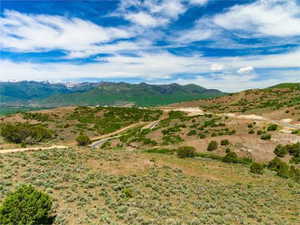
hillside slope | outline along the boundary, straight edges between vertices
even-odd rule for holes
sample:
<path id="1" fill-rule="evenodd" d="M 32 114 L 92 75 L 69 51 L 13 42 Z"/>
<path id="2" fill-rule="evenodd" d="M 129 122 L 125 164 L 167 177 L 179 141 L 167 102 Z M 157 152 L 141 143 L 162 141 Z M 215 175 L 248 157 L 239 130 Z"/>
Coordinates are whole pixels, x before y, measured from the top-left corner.
<path id="1" fill-rule="evenodd" d="M 282 110 L 286 111 L 296 109 L 300 106 L 300 83 L 284 83 L 278 85 L 263 89 L 253 89 L 240 92 L 216 98 L 204 100 L 199 100 L 175 104 L 173 106 L 196 107 L 200 107 L 203 109 L 208 111 L 221 113 L 226 112 L 239 112 L 258 113 L 271 112 L 275 110 Z"/>
<path id="2" fill-rule="evenodd" d="M 195 85 L 188 85 L 182 86 L 177 84 L 161 85 L 152 85 L 144 83 L 139 84 L 117 83 L 100 83 L 97 87 L 85 92 L 66 94 L 60 94 L 54 95 L 40 102 L 41 103 L 47 105 L 53 105 L 58 106 L 75 104 L 76 105 L 114 105 L 131 103 L 140 106 L 150 106 L 170 104 L 176 102 L 185 101 L 202 98 L 206 98 L 220 96 L 225 94 L 217 90 L 208 89 Z"/>

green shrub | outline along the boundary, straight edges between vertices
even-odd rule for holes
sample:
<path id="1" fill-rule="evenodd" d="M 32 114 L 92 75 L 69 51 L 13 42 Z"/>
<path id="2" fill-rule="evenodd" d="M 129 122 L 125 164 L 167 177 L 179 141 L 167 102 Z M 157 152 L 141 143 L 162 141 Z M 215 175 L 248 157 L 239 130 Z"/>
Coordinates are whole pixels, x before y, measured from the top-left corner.
<path id="1" fill-rule="evenodd" d="M 284 178 L 288 178 L 290 177 L 290 173 L 288 164 L 284 163 L 283 162 L 277 171 L 277 175 Z"/>
<path id="2" fill-rule="evenodd" d="M 284 157 L 287 153 L 288 155 L 288 151 L 287 148 L 282 145 L 277 145 L 274 151 L 274 154 L 279 157 Z"/>
<path id="3" fill-rule="evenodd" d="M 28 120 L 35 120 L 43 122 L 48 121 L 49 121 L 49 116 L 48 114 L 40 113 L 34 113 L 26 112 L 22 112 L 22 115 L 23 119 Z"/>
<path id="4" fill-rule="evenodd" d="M 266 133 L 264 134 L 262 134 L 260 138 L 263 140 L 270 140 L 271 139 L 271 135 Z"/>
<path id="5" fill-rule="evenodd" d="M 205 139 L 206 137 L 206 135 L 201 133 L 199 134 L 198 135 L 200 139 Z"/>
<path id="6" fill-rule="evenodd" d="M 281 158 L 276 157 L 270 161 L 267 166 L 268 168 L 269 169 L 274 171 L 278 170 L 282 162 L 280 159 Z"/>
<path id="7" fill-rule="evenodd" d="M 276 171 L 278 176 L 286 178 L 290 177 L 289 176 L 289 168 L 288 164 L 284 162 L 277 157 L 276 157 L 268 163 L 268 168 L 271 170 Z"/>
<path id="8" fill-rule="evenodd" d="M 253 162 L 250 167 L 250 172 L 256 174 L 263 174 L 263 172 L 264 166 L 261 164 L 254 162 Z"/>
<path id="9" fill-rule="evenodd" d="M 76 139 L 78 146 L 86 146 L 90 144 L 91 142 L 90 138 L 87 136 L 83 134 L 80 134 Z"/>
<path id="10" fill-rule="evenodd" d="M 186 113 L 181 111 L 170 111 L 169 114 L 169 118 L 170 120 L 179 119 L 183 119 L 186 115 Z"/>
<path id="11" fill-rule="evenodd" d="M 278 125 L 276 124 L 272 124 L 268 126 L 267 131 L 276 131 L 278 129 Z"/>
<path id="12" fill-rule="evenodd" d="M 257 133 L 257 135 L 262 135 L 264 132 L 262 130 L 258 130 Z"/>
<path id="13" fill-rule="evenodd" d="M 195 156 L 195 152 L 196 152 L 195 148 L 190 146 L 184 146 L 177 149 L 177 156 L 180 158 L 194 157 Z"/>
<path id="14" fill-rule="evenodd" d="M 155 148 L 151 149 L 145 150 L 145 152 L 149 153 L 153 153 L 168 154 L 173 154 L 174 152 L 174 150 L 173 149 L 161 148 Z"/>
<path id="15" fill-rule="evenodd" d="M 192 130 L 188 132 L 187 135 L 188 136 L 192 136 L 197 134 L 196 130 Z"/>
<path id="16" fill-rule="evenodd" d="M 15 225 L 31 225 L 52 224 L 53 220 L 53 217 L 50 217 L 52 210 L 52 201 L 50 197 L 46 194 L 36 190 L 30 185 L 22 185 L 14 192 L 8 194 L 0 208 L 0 224 Z"/>
<path id="17" fill-rule="evenodd" d="M 292 158 L 290 161 L 291 163 L 295 163 L 296 164 L 300 163 L 300 143 L 296 143 L 294 144 L 290 144 L 283 146 L 284 145 L 279 145 L 275 148 L 274 153 L 279 157 L 283 157 L 287 154 L 289 154 L 293 157 Z"/>
<path id="18" fill-rule="evenodd" d="M 21 144 L 19 143 L 31 144 L 38 143 L 44 141 L 53 137 L 53 132 L 43 126 L 39 125 L 34 125 L 27 123 L 6 123 L 1 126 L 1 135 L 8 141 L 14 143 Z"/>
<path id="19" fill-rule="evenodd" d="M 237 163 L 239 162 L 237 154 L 234 152 L 229 152 L 224 156 L 222 161 L 228 163 Z"/>
<path id="20" fill-rule="evenodd" d="M 130 198 L 134 197 L 134 193 L 132 189 L 128 188 L 124 188 L 122 191 L 122 192 L 124 195 L 124 197 L 129 198 Z"/>
<path id="21" fill-rule="evenodd" d="M 227 139 L 223 139 L 225 140 L 221 140 L 220 144 L 223 146 L 226 146 L 230 144 L 229 140 Z"/>
<path id="22" fill-rule="evenodd" d="M 296 182 L 300 183 L 300 169 L 293 166 L 291 166 L 290 171 L 290 177 L 296 181 Z"/>
<path id="23" fill-rule="evenodd" d="M 256 132 L 252 129 L 251 129 L 247 132 L 250 134 L 254 134 Z"/>
<path id="24" fill-rule="evenodd" d="M 213 151 L 217 149 L 218 147 L 218 143 L 216 141 L 212 141 L 208 144 L 207 151 Z"/>
<path id="25" fill-rule="evenodd" d="M 184 141 L 180 136 L 176 135 L 165 135 L 167 136 L 163 136 L 162 141 L 163 139 L 163 144 L 167 145 L 170 144 L 176 144 Z"/>

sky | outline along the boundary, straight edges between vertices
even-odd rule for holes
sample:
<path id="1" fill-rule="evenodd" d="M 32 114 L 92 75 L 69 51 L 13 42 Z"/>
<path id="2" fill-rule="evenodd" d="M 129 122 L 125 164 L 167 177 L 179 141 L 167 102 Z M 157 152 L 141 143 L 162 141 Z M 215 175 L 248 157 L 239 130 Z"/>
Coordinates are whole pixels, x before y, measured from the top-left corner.
<path id="1" fill-rule="evenodd" d="M 186 84 L 194 83 L 207 88 L 215 88 L 223 91 L 232 92 L 253 88 L 262 88 L 285 82 L 300 82 L 300 0 L 29 0 L 0 0 L 0 81 L 30 80 L 60 82 L 106 81 L 139 83 L 144 82 L 155 84 L 173 83 Z"/>

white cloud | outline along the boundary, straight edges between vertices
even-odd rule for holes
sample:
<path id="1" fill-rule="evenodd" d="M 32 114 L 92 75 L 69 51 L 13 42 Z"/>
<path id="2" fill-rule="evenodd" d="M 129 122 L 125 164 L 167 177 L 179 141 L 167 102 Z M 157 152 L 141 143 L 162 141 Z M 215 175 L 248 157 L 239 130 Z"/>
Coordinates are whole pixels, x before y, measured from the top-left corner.
<path id="1" fill-rule="evenodd" d="M 245 5 L 236 5 L 229 9 L 229 11 L 218 15 L 213 18 L 213 22 L 218 25 L 226 29 L 233 30 L 243 30 L 244 32 L 264 35 L 268 35 L 282 37 L 300 35 L 300 6 L 296 0 L 259 0 L 253 3 Z"/>
<path id="2" fill-rule="evenodd" d="M 191 4 L 198 5 L 204 5 L 209 1 L 207 0 L 189 0 L 190 5 Z"/>
<path id="3" fill-rule="evenodd" d="M 127 56 L 117 55 L 99 58 L 99 63 L 80 64 L 62 63 L 16 63 L 11 61 L 5 60 L 0 61 L 1 74 L 5 74 L 5 79 L 10 80 L 14 79 L 17 80 L 27 79 L 40 80 L 57 80 L 67 78 L 82 78 L 87 77 L 110 78 L 116 78 L 121 77 L 125 78 L 132 77 L 136 77 L 146 79 L 157 79 L 170 78 L 173 74 L 182 73 L 204 72 L 207 66 L 203 67 L 206 63 L 205 61 L 197 57 L 180 57 L 164 52 L 160 52 L 155 54 L 146 54 L 144 53 L 138 56 Z M 0 77 L 2 81 L 4 78 Z"/>
<path id="4" fill-rule="evenodd" d="M 16 63 L 11 61 L 5 60 L 0 61 L 1 74 L 5 74 L 5 77 L 0 77 L 0 80 L 20 80 L 24 79 L 43 80 L 55 80 L 90 77 L 103 78 L 141 78 L 150 81 L 154 79 L 158 81 L 166 78 L 171 79 L 174 75 L 183 74 L 193 75 L 198 77 L 194 79 L 185 79 L 183 75 L 182 78 L 174 81 L 184 83 L 196 83 L 205 87 L 216 88 L 227 91 L 236 91 L 251 88 L 265 87 L 271 85 L 282 82 L 288 82 L 299 81 L 300 71 L 299 59 L 300 53 L 300 48 L 296 51 L 284 54 L 264 56 L 260 55 L 253 57 L 231 57 L 215 58 L 200 56 L 177 56 L 167 52 L 145 53 L 141 53 L 136 56 L 113 55 L 108 57 L 100 57 L 98 63 L 79 64 L 65 63 Z M 258 74 L 250 70 L 255 67 L 257 71 L 262 68 L 275 68 L 268 73 Z M 220 72 L 222 69 L 222 73 L 212 74 L 211 71 L 216 71 Z M 211 74 L 205 76 L 200 74 Z M 239 70 L 244 73 L 238 73 Z M 113 47 L 112 51 L 117 47 Z"/>
<path id="5" fill-rule="evenodd" d="M 156 17 L 156 18 L 147 13 L 143 12 L 139 12 L 137 13 L 130 13 L 126 15 L 125 16 L 126 19 L 136 24 L 146 27 L 151 27 L 160 26 L 165 24 L 169 21 L 167 19 L 159 17 Z"/>
<path id="6" fill-rule="evenodd" d="M 206 4 L 209 0 L 144 0 L 146 1 L 138 0 L 125 0 L 121 1 L 118 9 L 119 13 L 118 15 L 123 17 L 133 23 L 147 27 L 152 27 L 164 25 L 168 24 L 171 20 L 175 20 L 182 14 L 186 12 L 188 8 L 195 5 L 202 6 Z M 130 8 L 135 8 L 134 12 Z"/>
<path id="7" fill-rule="evenodd" d="M 176 37 L 172 39 L 174 41 L 180 43 L 185 43 L 183 44 L 199 41 L 206 40 L 213 36 L 214 34 L 213 30 L 205 29 L 201 26 L 197 25 L 193 28 L 188 30 L 178 32 L 176 35 Z"/>
<path id="8" fill-rule="evenodd" d="M 224 65 L 215 63 L 213 64 L 212 64 L 210 68 L 212 70 L 210 71 L 217 72 L 222 71 L 224 69 Z"/>
<path id="9" fill-rule="evenodd" d="M 253 71 L 255 69 L 251 66 L 246 66 L 248 67 L 243 67 L 238 70 L 237 72 L 240 74 L 249 73 Z"/>
<path id="10" fill-rule="evenodd" d="M 164 0 L 160 1 L 156 0 L 149 0 L 144 2 L 145 5 L 151 13 L 158 14 L 162 15 L 169 18 L 178 18 L 176 17 L 186 11 L 186 5 L 185 7 L 181 0 Z"/>
<path id="11" fill-rule="evenodd" d="M 124 28 L 102 27 L 91 22 L 76 18 L 68 18 L 59 16 L 39 15 L 24 14 L 14 11 L 5 11 L 3 17 L 0 17 L 0 27 L 1 31 L 0 36 L 0 47 L 3 48 L 18 52 L 25 52 L 44 51 L 56 49 L 62 49 L 68 52 L 74 52 L 87 51 L 93 49 L 98 44 L 107 42 L 122 38 L 128 38 L 134 35 L 129 30 Z"/>

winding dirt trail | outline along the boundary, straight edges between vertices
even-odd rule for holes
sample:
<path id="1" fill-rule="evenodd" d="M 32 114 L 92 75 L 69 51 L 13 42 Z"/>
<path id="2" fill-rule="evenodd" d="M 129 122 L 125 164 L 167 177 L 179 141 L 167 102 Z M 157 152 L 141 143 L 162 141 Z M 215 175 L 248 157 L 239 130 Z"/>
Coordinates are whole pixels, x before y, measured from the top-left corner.
<path id="1" fill-rule="evenodd" d="M 55 146 L 45 147 L 36 147 L 22 148 L 8 149 L 0 150 L 0 154 L 13 153 L 19 152 L 34 151 L 46 150 L 57 149 L 65 149 L 69 148 L 69 146 L 65 146 L 53 145 Z"/>

